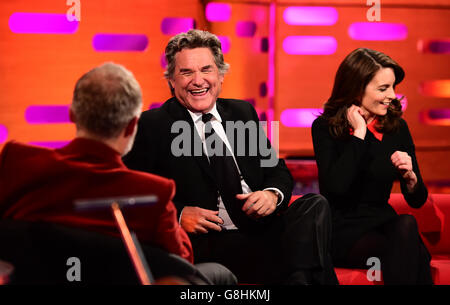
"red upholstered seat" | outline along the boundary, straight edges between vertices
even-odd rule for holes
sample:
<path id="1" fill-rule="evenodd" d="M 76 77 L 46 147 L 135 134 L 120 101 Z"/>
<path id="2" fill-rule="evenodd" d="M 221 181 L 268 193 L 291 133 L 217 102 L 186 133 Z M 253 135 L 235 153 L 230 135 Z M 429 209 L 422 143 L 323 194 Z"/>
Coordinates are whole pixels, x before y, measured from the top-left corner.
<path id="1" fill-rule="evenodd" d="M 382 280 L 380 281 L 369 281 L 367 275 L 368 270 L 362 269 L 355 269 L 339 268 L 335 268 L 336 273 L 340 284 L 343 285 L 381 285 L 383 284 Z"/>
<path id="2" fill-rule="evenodd" d="M 422 237 L 432 256 L 431 267 L 434 283 L 438 285 L 450 285 L 450 223 L 445 221 L 448 216 L 450 219 L 450 194 L 430 194 L 428 200 L 422 208 L 418 209 L 414 209 L 409 207 L 403 198 L 402 194 L 391 194 L 389 202 L 399 214 L 410 214 L 415 216 Z M 369 281 L 367 275 L 367 270 L 359 269 L 335 268 L 340 284 L 345 285 L 383 285 L 382 276 L 380 281 Z M 291 202 L 292 202 L 301 196 L 292 196 Z"/>
<path id="3" fill-rule="evenodd" d="M 434 283 L 437 285 L 450 285 L 450 255 L 433 255 L 433 260 L 432 258 L 431 264 L 433 276 Z"/>

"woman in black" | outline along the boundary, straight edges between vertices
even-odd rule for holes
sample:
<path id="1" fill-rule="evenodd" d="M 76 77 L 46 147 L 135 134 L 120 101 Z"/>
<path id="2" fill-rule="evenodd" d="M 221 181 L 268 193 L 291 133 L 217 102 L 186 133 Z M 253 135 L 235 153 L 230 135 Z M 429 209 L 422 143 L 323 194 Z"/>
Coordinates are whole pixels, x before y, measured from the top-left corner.
<path id="1" fill-rule="evenodd" d="M 432 284 L 430 268 L 430 256 L 420 237 L 415 219 L 412 215 L 398 215 L 388 203 L 394 179 L 399 179 L 403 196 L 411 207 L 420 208 L 426 201 L 428 193 L 422 180 L 415 154 L 414 145 L 407 124 L 401 117 L 402 113 L 400 101 L 395 97 L 394 88 L 404 79 L 404 71 L 395 61 L 383 53 L 361 47 L 350 53 L 339 66 L 331 96 L 325 104 L 323 113 L 314 122 L 312 126 L 313 144 L 319 172 L 319 184 L 321 193 L 329 200 L 333 217 L 333 230 L 332 253 L 335 266 L 354 268 L 367 268 L 367 259 L 374 256 L 380 259 L 382 273 L 385 284 Z"/>

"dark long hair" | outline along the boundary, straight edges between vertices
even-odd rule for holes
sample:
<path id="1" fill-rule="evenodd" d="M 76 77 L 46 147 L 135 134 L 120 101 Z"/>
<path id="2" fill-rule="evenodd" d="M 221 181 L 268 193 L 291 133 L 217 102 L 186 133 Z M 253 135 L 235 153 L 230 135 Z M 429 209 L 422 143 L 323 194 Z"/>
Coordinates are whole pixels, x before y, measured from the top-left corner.
<path id="1" fill-rule="evenodd" d="M 385 54 L 381 52 L 365 48 L 358 48 L 350 53 L 343 61 L 340 65 L 337 71 L 331 95 L 327 102 L 324 105 L 324 111 L 321 116 L 327 120 L 330 127 L 330 133 L 337 138 L 344 138 L 348 137 L 351 126 L 347 119 L 347 109 L 353 105 L 361 106 L 362 99 L 367 85 L 381 68 L 392 68 L 395 75 L 395 80 L 394 87 L 402 81 L 405 75 L 404 71 L 395 61 Z M 378 117 L 377 130 L 384 133 L 389 133 L 395 131 L 399 126 L 399 121 L 402 113 L 400 100 L 394 99 L 391 103 L 385 116 Z"/>

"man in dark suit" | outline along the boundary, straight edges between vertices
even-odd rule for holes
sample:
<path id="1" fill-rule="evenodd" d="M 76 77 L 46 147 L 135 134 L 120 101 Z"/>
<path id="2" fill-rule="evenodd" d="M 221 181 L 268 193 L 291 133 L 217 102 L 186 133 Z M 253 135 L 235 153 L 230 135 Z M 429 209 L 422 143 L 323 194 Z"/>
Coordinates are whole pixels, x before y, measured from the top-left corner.
<path id="1" fill-rule="evenodd" d="M 175 180 L 177 193 L 174 199 L 182 227 L 189 233 L 193 245 L 196 263 L 207 260 L 220 262 L 232 270 L 241 282 L 258 283 L 337 283 L 328 253 L 330 230 L 330 219 L 326 199 L 319 195 L 308 194 L 288 207 L 293 186 L 292 177 L 283 160 L 278 159 L 262 129 L 256 112 L 250 104 L 244 101 L 218 98 L 228 65 L 224 62 L 220 42 L 216 36 L 204 31 L 193 30 L 172 37 L 166 48 L 166 57 L 168 64 L 166 76 L 173 96 L 159 108 L 144 112 L 141 117 L 135 143 L 131 151 L 124 158 L 125 164 L 130 168 L 157 174 Z"/>
<path id="2" fill-rule="evenodd" d="M 59 149 L 48 149 L 12 142 L 6 143 L 0 156 L 0 219 L 10 219 L 34 222 L 47 222 L 95 231 L 118 237 L 118 231 L 110 210 L 91 210 L 75 212 L 74 201 L 84 199 L 108 198 L 150 195 L 156 195 L 158 202 L 152 205 L 132 207 L 124 209 L 124 215 L 130 227 L 143 243 L 158 247 L 170 253 L 178 255 L 192 263 L 193 255 L 191 243 L 187 235 L 178 222 L 175 205 L 171 202 L 175 192 L 174 181 L 152 174 L 129 170 L 123 163 L 121 157 L 129 151 L 134 140 L 142 105 L 141 88 L 131 72 L 118 64 L 107 63 L 88 72 L 79 79 L 76 85 L 70 111 L 70 118 L 76 124 L 77 136 L 66 146 Z"/>

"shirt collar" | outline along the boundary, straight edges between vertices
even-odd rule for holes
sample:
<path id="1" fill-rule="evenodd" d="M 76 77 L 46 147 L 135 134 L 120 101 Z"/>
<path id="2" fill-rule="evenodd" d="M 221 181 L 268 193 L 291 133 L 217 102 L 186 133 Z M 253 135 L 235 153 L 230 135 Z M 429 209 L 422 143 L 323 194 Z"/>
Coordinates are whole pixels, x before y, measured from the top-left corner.
<path id="1" fill-rule="evenodd" d="M 194 123 L 197 123 L 201 118 L 203 114 L 202 112 L 193 112 L 188 109 L 187 109 Z M 221 123 L 222 121 L 221 117 L 218 111 L 217 110 L 216 104 L 215 102 L 213 108 L 207 113 L 211 113 L 213 115 L 214 119 Z"/>
<path id="2" fill-rule="evenodd" d="M 378 118 L 377 118 L 373 120 L 368 124 L 367 123 L 367 128 L 375 137 L 377 139 L 380 141 L 382 141 L 383 135 L 384 134 L 376 130 L 375 125 L 377 124 L 378 120 Z M 351 136 L 352 134 L 353 136 L 354 132 L 353 128 L 350 128 L 349 132 Z"/>
<path id="3" fill-rule="evenodd" d="M 375 119 L 371 121 L 368 125 L 367 123 L 367 127 L 372 133 L 375 137 L 376 138 L 380 141 L 382 141 L 383 135 L 384 134 L 376 130 L 375 125 L 377 124 L 378 120 L 378 118 Z"/>
<path id="4" fill-rule="evenodd" d="M 106 144 L 96 140 L 85 138 L 80 137 L 76 137 L 67 145 L 63 147 L 55 150 L 67 155 L 71 155 L 73 157 L 80 157 L 89 159 L 93 163 L 100 163 L 115 164 L 115 166 L 125 167 L 122 161 L 121 156 L 119 153 Z"/>

